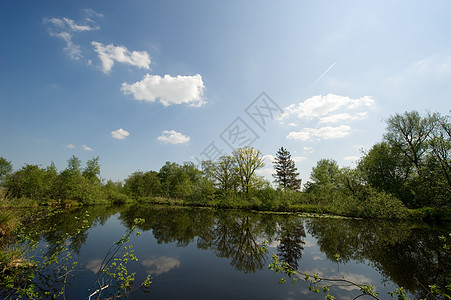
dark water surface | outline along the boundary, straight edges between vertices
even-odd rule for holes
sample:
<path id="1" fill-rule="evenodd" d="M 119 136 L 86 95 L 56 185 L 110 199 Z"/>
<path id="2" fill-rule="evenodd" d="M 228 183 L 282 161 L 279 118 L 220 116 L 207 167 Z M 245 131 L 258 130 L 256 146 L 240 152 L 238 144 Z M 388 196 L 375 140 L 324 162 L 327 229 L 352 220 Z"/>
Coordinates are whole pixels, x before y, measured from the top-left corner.
<path id="1" fill-rule="evenodd" d="M 294 284 L 278 284 L 281 275 L 267 269 L 273 252 L 302 272 L 316 273 L 329 277 L 340 277 L 334 255 L 339 254 L 342 260 L 338 269 L 349 280 L 373 284 L 382 299 L 391 299 L 387 292 L 401 286 L 408 290 L 411 296 L 423 293 L 422 287 L 434 283 L 443 284 L 451 275 L 451 258 L 443 249 L 438 237 L 451 231 L 451 227 L 441 228 L 421 223 L 319 218 L 307 218 L 294 215 L 284 215 L 190 208 L 179 208 L 148 206 L 105 207 L 98 206 L 63 212 L 49 217 L 32 226 L 42 240 L 41 247 L 47 245 L 51 248 L 58 241 L 64 240 L 67 232 L 73 237 L 66 241 L 79 264 L 71 279 L 66 294 L 66 299 L 87 299 L 100 264 L 111 245 L 122 237 L 132 225 L 135 218 L 145 218 L 145 223 L 139 226 L 140 236 L 132 236 L 130 242 L 139 261 L 128 263 L 129 272 L 136 272 L 136 283 L 140 283 L 149 273 L 152 277 L 152 283 L 148 292 L 138 288 L 129 294 L 129 299 L 324 299 L 324 293 L 315 294 L 308 291 L 308 284 L 301 280 Z M 338 299 L 351 299 L 359 294 L 357 290 L 346 287 L 334 287 L 331 292 Z M 259 250 L 264 241 L 269 241 L 269 250 L 266 254 Z M 76 234 L 84 217 L 89 227 Z"/>

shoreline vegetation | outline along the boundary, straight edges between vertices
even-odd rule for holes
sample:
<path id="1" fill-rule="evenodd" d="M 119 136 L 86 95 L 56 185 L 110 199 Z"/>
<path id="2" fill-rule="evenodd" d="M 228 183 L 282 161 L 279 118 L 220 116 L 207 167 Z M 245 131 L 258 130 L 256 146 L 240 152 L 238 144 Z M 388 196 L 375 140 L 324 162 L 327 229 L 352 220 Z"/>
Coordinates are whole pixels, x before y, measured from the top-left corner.
<path id="1" fill-rule="evenodd" d="M 12 231 L 21 218 L 3 208 L 39 207 L 43 206 L 67 208 L 90 205 L 110 205 L 130 203 L 148 203 L 262 211 L 326 214 L 356 218 L 379 219 L 405 219 L 435 222 L 451 221 L 451 116 L 432 113 L 421 115 L 415 111 L 394 115 L 386 120 L 387 126 L 383 140 L 363 153 L 355 168 L 340 167 L 334 159 L 322 159 L 312 168 L 309 181 L 302 185 L 294 162 L 289 151 L 281 146 L 273 160 L 274 174 L 274 185 L 257 173 L 265 165 L 262 153 L 256 149 L 248 147 L 240 148 L 213 161 L 204 161 L 199 165 L 189 162 L 182 163 L 168 162 L 157 171 L 135 171 L 122 182 L 107 181 L 101 178 L 99 156 L 87 161 L 84 168 L 80 159 L 74 156 L 69 159 L 65 169 L 59 172 L 53 162 L 45 168 L 38 165 L 26 164 L 16 171 L 7 159 L 0 157 L 0 234 L 4 235 Z"/>

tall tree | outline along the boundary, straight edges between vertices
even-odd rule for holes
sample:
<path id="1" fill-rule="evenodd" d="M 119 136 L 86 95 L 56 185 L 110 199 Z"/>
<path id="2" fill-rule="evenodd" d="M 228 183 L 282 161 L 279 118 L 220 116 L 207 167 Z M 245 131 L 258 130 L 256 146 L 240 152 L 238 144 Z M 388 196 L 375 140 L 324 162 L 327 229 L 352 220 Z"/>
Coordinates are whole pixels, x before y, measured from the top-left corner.
<path id="1" fill-rule="evenodd" d="M 240 148 L 232 152 L 232 157 L 236 164 L 238 177 L 240 183 L 243 191 L 247 193 L 249 192 L 249 189 L 254 183 L 258 179 L 254 171 L 264 167 L 264 161 L 262 155 L 260 151 L 253 148 L 246 147 L 244 148 Z"/>
<path id="2" fill-rule="evenodd" d="M 11 173 L 13 169 L 11 162 L 2 157 L 0 157 L 0 187 L 2 186 L 3 182 L 7 175 Z"/>
<path id="3" fill-rule="evenodd" d="M 395 116 L 391 116 L 387 121 L 387 132 L 384 137 L 390 146 L 395 148 L 405 155 L 408 159 L 415 167 L 418 173 L 420 172 L 422 159 L 428 147 L 428 141 L 438 124 L 438 115 L 436 114 L 423 117 L 416 111 L 406 112 L 402 115 L 396 114 Z"/>
<path id="4" fill-rule="evenodd" d="M 100 171 L 101 167 L 99 163 L 99 156 L 87 161 L 86 166 L 83 171 L 82 175 L 90 182 L 96 184 L 100 183 Z"/>
<path id="5" fill-rule="evenodd" d="M 285 190 L 289 189 L 290 190 L 299 190 L 301 185 L 301 179 L 298 178 L 299 174 L 295 165 L 295 162 L 291 159 L 291 155 L 289 151 L 281 147 L 278 151 L 275 159 L 273 163 L 276 174 L 273 174 L 275 181 L 279 186 L 281 188 Z"/>

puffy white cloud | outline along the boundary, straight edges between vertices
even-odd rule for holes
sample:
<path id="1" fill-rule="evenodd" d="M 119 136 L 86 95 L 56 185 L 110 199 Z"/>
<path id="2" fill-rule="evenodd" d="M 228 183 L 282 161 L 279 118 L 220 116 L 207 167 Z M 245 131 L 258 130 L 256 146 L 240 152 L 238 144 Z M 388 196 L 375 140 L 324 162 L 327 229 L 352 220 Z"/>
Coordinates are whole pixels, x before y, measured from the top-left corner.
<path id="1" fill-rule="evenodd" d="M 69 145 L 65 145 L 63 146 L 70 149 L 74 149 L 76 147 L 72 144 L 67 144 Z"/>
<path id="2" fill-rule="evenodd" d="M 150 65 L 151 61 L 149 54 L 145 51 L 130 51 L 124 46 L 115 46 L 111 44 L 105 46 L 101 43 L 95 41 L 91 42 L 91 43 L 94 48 L 94 51 L 97 52 L 100 59 L 102 63 L 103 72 L 107 74 L 111 71 L 115 61 L 118 62 L 128 64 L 139 68 L 150 69 Z"/>
<path id="3" fill-rule="evenodd" d="M 117 130 L 111 132 L 111 136 L 116 139 L 124 139 L 130 135 L 131 134 L 127 131 L 121 128 Z"/>
<path id="4" fill-rule="evenodd" d="M 193 76 L 183 76 L 179 75 L 175 77 L 168 75 L 162 76 L 146 74 L 142 80 L 132 84 L 122 83 L 122 91 L 126 94 L 133 94 L 134 99 L 149 102 L 153 102 L 157 99 L 165 106 L 185 103 L 195 107 L 200 107 L 206 103 L 203 98 L 203 94 L 205 87 L 201 75 L 198 74 Z"/>
<path id="5" fill-rule="evenodd" d="M 186 136 L 181 133 L 177 132 L 173 130 L 165 130 L 161 133 L 163 134 L 157 138 L 159 140 L 164 142 L 165 143 L 178 144 L 182 144 L 187 143 L 190 141 L 190 137 L 188 136 Z"/>
<path id="6" fill-rule="evenodd" d="M 345 125 L 341 125 L 337 127 L 326 126 L 317 129 L 313 128 L 304 128 L 303 130 L 295 132 L 290 132 L 287 136 L 288 139 L 292 139 L 304 141 L 315 139 L 319 140 L 323 139 L 327 139 L 338 138 L 344 137 L 350 134 L 352 129 L 350 126 Z"/>
<path id="7" fill-rule="evenodd" d="M 88 146 L 84 144 L 83 143 L 82 148 L 84 151 L 93 151 L 93 149 Z"/>
<path id="8" fill-rule="evenodd" d="M 357 99 L 353 99 L 349 97 L 332 94 L 329 94 L 325 96 L 320 95 L 314 96 L 298 104 L 292 104 L 285 108 L 284 112 L 280 116 L 281 120 L 292 116 L 296 116 L 301 119 L 305 119 L 322 118 L 323 122 L 327 121 L 326 117 L 330 116 L 328 122 L 349 119 L 358 118 L 363 117 L 362 112 L 355 112 L 351 115 L 351 111 L 364 108 L 370 108 L 374 106 L 374 99 L 368 95 Z"/>

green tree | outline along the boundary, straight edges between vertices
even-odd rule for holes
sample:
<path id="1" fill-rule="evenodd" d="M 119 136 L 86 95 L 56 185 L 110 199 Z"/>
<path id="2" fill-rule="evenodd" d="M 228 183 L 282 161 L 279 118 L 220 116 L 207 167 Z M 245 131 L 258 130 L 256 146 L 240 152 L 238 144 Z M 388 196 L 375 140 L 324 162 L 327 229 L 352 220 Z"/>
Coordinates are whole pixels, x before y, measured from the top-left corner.
<path id="1" fill-rule="evenodd" d="M 99 156 L 87 161 L 86 166 L 84 169 L 82 174 L 84 178 L 85 178 L 90 182 L 94 184 L 99 184 L 100 182 L 100 171 L 101 167 L 99 161 Z"/>
<path id="2" fill-rule="evenodd" d="M 291 159 L 291 155 L 289 151 L 281 147 L 278 151 L 275 159 L 273 163 L 276 174 L 273 174 L 275 181 L 279 186 L 281 188 L 285 190 L 289 189 L 290 190 L 299 190 L 301 186 L 301 179 L 298 178 L 299 174 L 295 165 L 295 162 Z"/>
<path id="3" fill-rule="evenodd" d="M 323 199 L 329 200 L 333 200 L 333 194 L 338 190 L 343 187 L 341 180 L 342 173 L 336 161 L 332 159 L 321 159 L 317 164 L 312 170 L 310 177 L 310 181 L 305 184 L 306 191 L 314 194 L 318 196 Z"/>
<path id="4" fill-rule="evenodd" d="M 381 142 L 374 145 L 368 152 L 364 154 L 359 163 L 357 168 L 360 170 L 365 181 L 378 190 L 393 194 L 403 201 L 407 205 L 411 205 L 411 203 L 413 196 L 408 187 L 408 183 L 411 177 L 412 169 L 413 166 L 399 150 L 399 149 L 391 147 L 385 142 Z"/>
<path id="5" fill-rule="evenodd" d="M 5 179 L 7 175 L 11 174 L 11 173 L 13 169 L 11 162 L 2 157 L 0 157 L 0 187 L 2 187 L 4 183 Z"/>
<path id="6" fill-rule="evenodd" d="M 132 197 L 132 198 L 137 199 L 141 197 L 149 197 L 159 195 L 161 190 L 161 186 L 159 177 L 157 172 L 153 171 L 149 171 L 145 173 L 137 171 L 132 174 L 125 180 L 124 189 L 125 193 Z"/>
<path id="7" fill-rule="evenodd" d="M 232 156 L 229 155 L 225 155 L 218 158 L 217 162 L 206 161 L 202 163 L 202 167 L 204 175 L 205 176 L 214 182 L 218 189 L 224 192 L 227 191 L 236 191 L 238 185 L 237 170 L 236 162 Z"/>
<path id="8" fill-rule="evenodd" d="M 232 152 L 233 159 L 236 164 L 237 168 L 238 179 L 241 186 L 242 190 L 248 193 L 250 186 L 251 188 L 257 179 L 258 179 L 254 172 L 259 169 L 264 167 L 264 161 L 262 155 L 260 151 L 253 148 L 246 147 L 244 148 L 240 148 Z"/>
<path id="9" fill-rule="evenodd" d="M 7 186 L 8 191 L 10 192 L 12 197 L 16 197 L 19 198 L 24 197 L 36 200 L 40 200 L 48 195 L 46 195 L 46 191 L 45 170 L 36 165 L 27 164 L 11 175 L 8 181 Z"/>
<path id="10" fill-rule="evenodd" d="M 414 166 L 417 172 L 420 172 L 422 159 L 428 148 L 428 141 L 438 124 L 438 118 L 437 114 L 422 117 L 418 112 L 414 111 L 410 112 L 406 112 L 402 115 L 398 114 L 390 117 L 387 121 L 387 132 L 384 137 L 384 138 L 390 146 L 400 151 Z"/>

